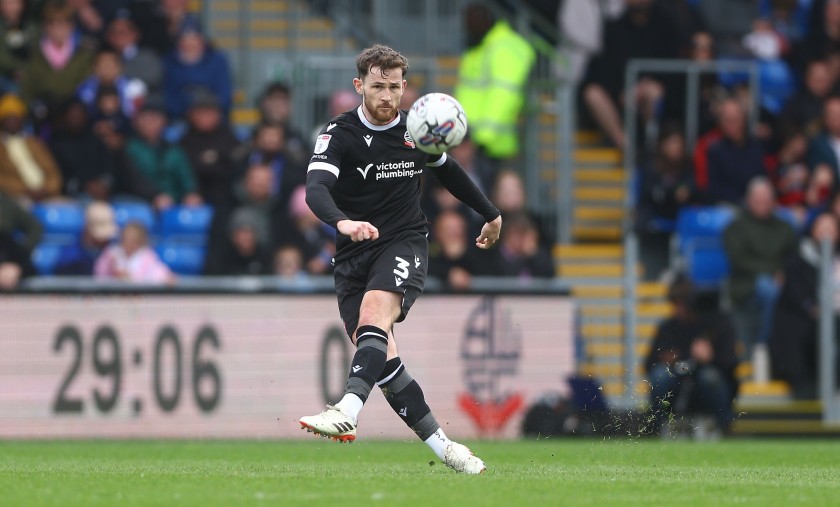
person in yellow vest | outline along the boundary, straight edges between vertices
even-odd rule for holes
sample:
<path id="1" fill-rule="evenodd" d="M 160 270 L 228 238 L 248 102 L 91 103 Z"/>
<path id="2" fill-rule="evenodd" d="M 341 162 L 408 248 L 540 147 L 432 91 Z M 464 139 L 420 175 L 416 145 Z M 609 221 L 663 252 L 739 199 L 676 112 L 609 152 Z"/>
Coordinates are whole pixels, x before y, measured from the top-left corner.
<path id="1" fill-rule="evenodd" d="M 483 155 L 491 160 L 503 162 L 515 158 L 519 152 L 518 119 L 525 101 L 525 85 L 535 60 L 535 52 L 527 40 L 513 30 L 507 20 L 497 20 L 488 8 L 480 4 L 472 4 L 463 11 L 467 38 L 467 49 L 462 58 L 455 95 L 464 108 L 468 119 L 471 138 L 480 148 Z"/>

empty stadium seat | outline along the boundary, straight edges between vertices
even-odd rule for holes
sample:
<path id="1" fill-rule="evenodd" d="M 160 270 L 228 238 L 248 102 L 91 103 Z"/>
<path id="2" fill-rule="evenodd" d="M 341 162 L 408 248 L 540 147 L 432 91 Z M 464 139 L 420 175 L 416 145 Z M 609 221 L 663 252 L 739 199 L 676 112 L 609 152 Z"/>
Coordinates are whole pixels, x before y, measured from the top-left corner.
<path id="1" fill-rule="evenodd" d="M 85 218 L 84 209 L 79 203 L 42 203 L 33 207 L 32 212 L 44 227 L 45 240 L 54 243 L 70 243 L 76 240 L 84 228 Z"/>
<path id="2" fill-rule="evenodd" d="M 782 109 L 786 101 L 796 91 L 796 81 L 792 72 L 786 63 L 780 60 L 772 60 L 768 61 L 761 61 L 759 65 L 760 97 L 761 106 L 774 114 L 778 114 Z"/>
<path id="3" fill-rule="evenodd" d="M 65 245 L 49 242 L 47 243 L 42 243 L 35 248 L 32 253 L 31 258 L 33 264 L 40 275 L 49 275 L 53 274 L 60 258 Z"/>
<path id="4" fill-rule="evenodd" d="M 144 225 L 150 233 L 154 230 L 155 224 L 155 216 L 153 208 L 147 203 L 136 201 L 118 201 L 113 203 L 116 224 L 121 228 L 126 224 L 130 222 L 138 222 Z"/>
<path id="5" fill-rule="evenodd" d="M 686 275 L 699 287 L 706 288 L 718 288 L 729 273 L 729 268 L 722 242 L 722 236 L 725 229 L 734 217 L 736 212 L 731 208 L 719 207 L 696 207 L 683 209 L 678 216 L 676 230 L 676 256 L 681 262 L 686 271 Z"/>
<path id="6" fill-rule="evenodd" d="M 202 245 L 206 244 L 206 237 L 212 221 L 214 211 L 211 206 L 199 206 L 195 207 L 177 206 L 161 212 L 159 219 L 159 228 L 158 232 L 164 241 L 171 243 L 177 241 L 183 243 Z"/>
<path id="7" fill-rule="evenodd" d="M 161 258 L 173 272 L 182 275 L 197 275 L 201 273 L 204 265 L 206 250 L 203 246 L 195 245 L 163 243 L 154 248 Z"/>

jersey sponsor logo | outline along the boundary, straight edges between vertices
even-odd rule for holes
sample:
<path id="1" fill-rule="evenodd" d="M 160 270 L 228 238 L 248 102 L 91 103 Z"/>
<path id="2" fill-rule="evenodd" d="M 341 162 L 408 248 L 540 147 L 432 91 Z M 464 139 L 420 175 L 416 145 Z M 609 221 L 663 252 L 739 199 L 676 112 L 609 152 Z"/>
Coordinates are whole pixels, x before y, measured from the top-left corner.
<path id="1" fill-rule="evenodd" d="M 371 135 L 365 135 L 363 137 L 368 147 L 370 147 L 373 139 L 373 136 Z"/>
<path id="2" fill-rule="evenodd" d="M 334 123 L 331 123 L 327 126 L 326 131 L 328 132 L 330 131 L 338 125 Z"/>
<path id="3" fill-rule="evenodd" d="M 416 147 L 415 143 L 410 134 L 407 130 L 404 135 L 404 144 L 409 147 L 413 149 L 417 148 Z"/>
<path id="4" fill-rule="evenodd" d="M 376 180 L 385 179 L 405 177 L 411 177 L 422 174 L 423 168 L 415 169 L 415 163 L 412 161 L 402 161 L 394 163 L 384 163 L 376 165 Z"/>
<path id="5" fill-rule="evenodd" d="M 327 160 L 328 158 L 328 156 L 320 154 L 316 154 L 312 156 L 312 159 L 316 159 Z"/>
<path id="6" fill-rule="evenodd" d="M 357 169 L 363 177 L 363 179 L 366 179 L 367 174 L 370 169 L 370 168 L 374 166 L 374 164 L 368 164 L 363 171 L 363 169 L 357 166 Z"/>
<path id="7" fill-rule="evenodd" d="M 316 144 L 314 148 L 314 153 L 319 154 L 324 153 L 327 149 L 329 145 L 332 135 L 328 134 L 324 134 L 319 136 L 318 136 Z"/>

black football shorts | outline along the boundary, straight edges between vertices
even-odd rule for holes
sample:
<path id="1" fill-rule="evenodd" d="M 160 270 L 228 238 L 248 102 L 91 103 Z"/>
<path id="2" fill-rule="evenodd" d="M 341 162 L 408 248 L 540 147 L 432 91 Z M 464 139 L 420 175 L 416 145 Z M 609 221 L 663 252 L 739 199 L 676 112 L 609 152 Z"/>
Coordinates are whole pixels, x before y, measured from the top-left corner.
<path id="1" fill-rule="evenodd" d="M 407 231 L 372 248 L 367 249 L 354 256 L 338 262 L 335 266 L 334 275 L 340 315 L 344 323 L 348 336 L 352 336 L 359 324 L 359 314 L 363 296 L 368 290 L 382 290 L 403 294 L 401 314 L 397 322 L 404 320 L 409 310 L 423 290 L 426 278 L 428 257 L 428 243 L 425 233 L 417 231 Z"/>

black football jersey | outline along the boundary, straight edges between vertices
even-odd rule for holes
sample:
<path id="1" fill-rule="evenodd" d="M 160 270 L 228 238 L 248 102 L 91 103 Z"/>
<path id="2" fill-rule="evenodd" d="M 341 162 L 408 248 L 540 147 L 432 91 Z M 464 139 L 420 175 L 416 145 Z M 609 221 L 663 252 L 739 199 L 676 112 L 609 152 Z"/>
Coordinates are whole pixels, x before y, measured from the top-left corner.
<path id="1" fill-rule="evenodd" d="M 330 192 L 339 210 L 350 219 L 369 222 L 379 230 L 380 237 L 376 242 L 364 241 L 354 243 L 346 236 L 338 233 L 336 260 L 340 260 L 372 247 L 378 242 L 385 242 L 400 232 L 411 230 L 426 231 L 427 221 L 420 208 L 420 178 L 426 167 L 438 167 L 446 162 L 446 155 L 429 155 L 417 149 L 406 128 L 407 113 L 403 110 L 391 123 L 381 126 L 371 124 L 365 117 L 360 106 L 332 119 L 320 130 L 307 171 L 325 171 L 334 175 L 336 181 Z"/>

